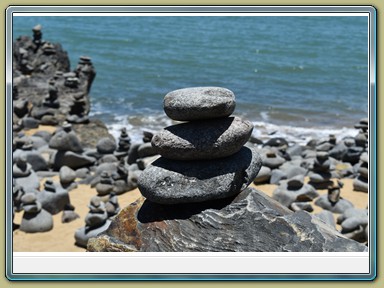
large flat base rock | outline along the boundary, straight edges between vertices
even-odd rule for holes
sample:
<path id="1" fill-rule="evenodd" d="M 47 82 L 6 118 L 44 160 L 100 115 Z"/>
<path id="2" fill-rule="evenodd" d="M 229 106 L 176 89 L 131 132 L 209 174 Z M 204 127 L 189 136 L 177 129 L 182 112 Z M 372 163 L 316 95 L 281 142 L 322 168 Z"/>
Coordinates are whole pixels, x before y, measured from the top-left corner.
<path id="1" fill-rule="evenodd" d="M 189 204 L 182 204 L 173 206 L 157 204 L 141 198 L 124 209 L 116 216 L 107 230 L 96 238 L 91 238 L 88 243 L 87 250 L 97 252 L 107 252 L 111 251 L 124 252 L 211 252 L 219 251 L 228 252 L 321 252 L 326 251 L 331 252 L 366 251 L 366 246 L 346 238 L 319 219 L 302 210 L 294 213 L 263 193 L 251 188 L 248 188 L 235 197 L 208 202 Z"/>

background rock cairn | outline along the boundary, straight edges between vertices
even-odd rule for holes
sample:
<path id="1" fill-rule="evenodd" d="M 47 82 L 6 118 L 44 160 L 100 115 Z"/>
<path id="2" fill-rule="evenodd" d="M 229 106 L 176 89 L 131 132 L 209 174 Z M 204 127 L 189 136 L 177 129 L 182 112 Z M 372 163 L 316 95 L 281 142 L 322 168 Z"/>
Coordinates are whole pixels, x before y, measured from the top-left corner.
<path id="1" fill-rule="evenodd" d="M 237 195 L 253 181 L 261 167 L 261 157 L 253 148 L 243 147 L 251 135 L 253 128 L 252 123 L 231 115 L 235 108 L 235 95 L 228 89 L 217 87 L 198 87 L 176 90 L 169 93 L 164 97 L 164 112 L 173 120 L 189 122 L 173 125 L 165 128 L 153 136 L 151 143 L 156 152 L 162 156 L 146 168 L 138 180 L 138 186 L 142 194 L 150 201 L 161 204 L 169 204 L 192 203 L 221 199 Z"/>

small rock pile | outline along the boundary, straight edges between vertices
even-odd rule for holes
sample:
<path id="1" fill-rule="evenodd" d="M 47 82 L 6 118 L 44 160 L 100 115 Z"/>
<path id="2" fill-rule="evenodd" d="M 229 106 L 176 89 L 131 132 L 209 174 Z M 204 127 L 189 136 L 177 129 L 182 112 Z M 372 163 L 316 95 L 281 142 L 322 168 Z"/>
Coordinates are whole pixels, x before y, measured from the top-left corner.
<path id="1" fill-rule="evenodd" d="M 167 116 L 174 120 L 188 122 L 169 126 L 153 136 L 151 143 L 156 152 L 162 156 L 146 168 L 141 175 L 138 182 L 138 186 L 142 194 L 150 201 L 161 204 L 173 204 L 202 202 L 230 197 L 238 194 L 249 185 L 256 176 L 261 166 L 261 156 L 252 148 L 244 147 L 252 132 L 253 128 L 252 124 L 235 116 L 230 116 L 235 108 L 235 96 L 230 90 L 218 87 L 198 87 L 176 90 L 169 93 L 164 97 L 164 109 Z"/>

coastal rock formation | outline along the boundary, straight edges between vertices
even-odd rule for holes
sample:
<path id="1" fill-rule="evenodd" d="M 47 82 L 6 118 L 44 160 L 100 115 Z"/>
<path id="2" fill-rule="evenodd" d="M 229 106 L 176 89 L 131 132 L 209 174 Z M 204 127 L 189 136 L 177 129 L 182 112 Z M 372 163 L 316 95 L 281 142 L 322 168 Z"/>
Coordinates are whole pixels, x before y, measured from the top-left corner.
<path id="1" fill-rule="evenodd" d="M 244 251 L 251 252 L 307 252 L 366 251 L 366 246 L 346 238 L 320 220 L 303 211 L 293 212 L 283 206 L 261 192 L 248 187 L 237 196 L 209 202 L 181 204 L 172 206 L 157 204 L 141 198 L 121 211 L 112 222 L 109 228 L 96 238 L 90 239 L 87 247 L 87 251 L 100 252 L 153 252 L 157 251 L 168 252 L 211 252 L 215 251 L 238 252 Z"/>
<path id="2" fill-rule="evenodd" d="M 147 167 L 139 177 L 138 186 L 142 194 L 150 201 L 163 204 L 171 204 L 201 202 L 229 197 L 237 194 L 248 186 L 256 176 L 261 167 L 261 158 L 254 148 L 243 147 L 253 130 L 252 124 L 237 117 L 222 117 L 231 115 L 235 106 L 234 94 L 227 89 L 215 87 L 197 87 L 178 90 L 168 93 L 164 99 L 164 111 L 174 119 L 191 121 L 186 123 L 169 126 L 152 137 L 152 147 L 162 156 Z M 137 151 L 140 157 L 140 146 Z M 226 110 L 224 114 L 217 112 Z"/>

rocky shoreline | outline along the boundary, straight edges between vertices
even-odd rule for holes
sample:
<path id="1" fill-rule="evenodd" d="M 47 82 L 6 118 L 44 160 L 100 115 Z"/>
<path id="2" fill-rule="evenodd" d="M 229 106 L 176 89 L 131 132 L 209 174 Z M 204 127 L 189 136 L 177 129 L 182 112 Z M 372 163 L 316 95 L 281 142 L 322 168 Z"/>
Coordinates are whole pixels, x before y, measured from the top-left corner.
<path id="1" fill-rule="evenodd" d="M 337 135 L 331 135 L 326 139 L 313 139 L 305 145 L 288 143 L 284 138 L 272 137 L 265 141 L 250 136 L 254 128 L 250 122 L 231 115 L 235 109 L 235 97 L 232 91 L 217 87 L 206 87 L 183 89 L 171 92 L 164 97 L 164 112 L 173 120 L 186 122 L 168 127 L 154 134 L 144 130 L 141 143 L 132 143 L 127 130 L 123 128 L 118 139 L 110 135 L 103 122 L 89 118 L 91 89 L 97 73 L 90 57 L 81 55 L 77 67 L 71 71 L 68 56 L 61 45 L 42 40 L 42 26 L 33 27 L 32 38 L 25 36 L 17 38 L 13 46 L 13 193 L 14 237 L 23 233 L 43 234 L 55 230 L 55 215 L 61 215 L 61 224 L 69 226 L 70 222 L 83 223 L 72 234 L 73 243 L 90 251 L 118 251 L 117 242 L 122 251 L 235 251 L 344 251 L 363 251 L 368 243 L 368 207 L 358 208 L 341 193 L 346 178 L 352 180 L 354 193 L 368 192 L 368 119 L 361 119 L 355 126 L 357 135 L 336 141 Z M 92 190 L 93 196 L 88 199 L 88 213 L 80 220 L 72 195 L 80 192 L 79 188 Z M 188 235 L 205 234 L 207 238 L 191 237 L 182 245 L 171 245 L 180 234 L 175 232 L 176 227 Z M 277 231 L 286 231 L 287 235 L 268 248 L 259 246 Z M 244 189 L 251 184 L 255 187 L 267 184 L 275 187 L 271 198 L 252 188 Z M 263 217 L 281 224 L 270 230 L 262 231 Z M 205 246 L 210 236 L 227 240 L 218 245 Z M 129 194 L 136 196 L 123 206 L 118 202 Z M 295 239 L 296 248 L 286 246 L 288 238 Z M 142 197 L 130 205 L 139 196 L 137 185 L 147 200 Z M 214 214 L 218 217 L 212 222 L 203 222 Z M 311 227 L 319 233 L 315 238 L 309 232 Z M 247 216 L 234 221 L 239 213 Z M 167 186 L 161 191 L 160 184 L 165 181 Z M 157 239 L 158 232 L 168 236 Z M 204 224 L 208 230 L 196 229 Z M 320 208 L 321 212 L 308 214 Z M 144 230 L 150 234 L 143 237 Z M 172 214 L 166 209 L 175 209 Z M 193 214 L 183 213 L 192 210 Z M 318 193 L 325 189 L 327 193 Z"/>

